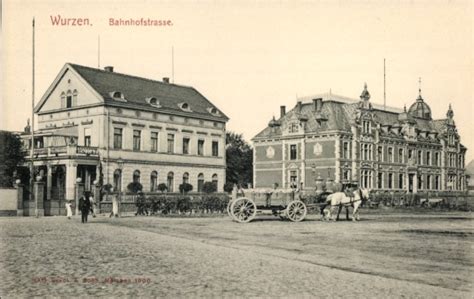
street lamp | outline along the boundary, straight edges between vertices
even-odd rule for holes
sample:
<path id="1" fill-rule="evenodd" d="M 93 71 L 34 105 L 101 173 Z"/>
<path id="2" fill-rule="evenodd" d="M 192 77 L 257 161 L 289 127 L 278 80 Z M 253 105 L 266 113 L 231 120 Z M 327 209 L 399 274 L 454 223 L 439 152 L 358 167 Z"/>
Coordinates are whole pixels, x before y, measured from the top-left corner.
<path id="1" fill-rule="evenodd" d="M 120 171 L 120 175 L 119 180 L 117 183 L 118 191 L 117 210 L 117 214 L 114 216 L 119 216 L 120 212 L 120 205 L 122 198 L 121 199 L 123 174 L 122 172 L 124 164 L 124 162 L 120 157 L 117 161 L 118 168 Z"/>

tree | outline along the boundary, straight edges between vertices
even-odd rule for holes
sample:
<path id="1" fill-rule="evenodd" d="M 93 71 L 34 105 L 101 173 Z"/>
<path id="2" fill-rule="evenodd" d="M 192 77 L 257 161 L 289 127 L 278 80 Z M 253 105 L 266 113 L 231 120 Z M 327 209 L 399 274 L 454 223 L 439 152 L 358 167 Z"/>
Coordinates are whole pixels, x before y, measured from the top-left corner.
<path id="1" fill-rule="evenodd" d="M 226 174 L 226 189 L 228 189 L 235 184 L 242 186 L 247 186 L 253 182 L 253 149 L 243 138 L 242 134 L 237 134 L 229 131 L 226 135 L 226 159 L 227 163 Z"/>
<path id="2" fill-rule="evenodd" d="M 5 131 L 0 131 L 0 186 L 8 187 L 12 187 L 15 179 L 15 174 L 18 174 L 18 169 L 25 161 L 25 153 L 22 148 L 22 143 L 19 135 L 11 132 Z"/>
<path id="3" fill-rule="evenodd" d="M 193 187 L 191 184 L 187 183 L 183 183 L 179 185 L 179 189 L 180 193 L 189 193 L 187 192 L 192 191 Z"/>
<path id="4" fill-rule="evenodd" d="M 132 182 L 128 184 L 127 189 L 131 192 L 136 194 L 142 190 L 143 188 L 142 184 L 138 182 Z"/>
<path id="5" fill-rule="evenodd" d="M 211 182 L 205 182 L 203 185 L 203 192 L 206 193 L 213 193 L 217 191 L 217 187 L 215 183 Z"/>

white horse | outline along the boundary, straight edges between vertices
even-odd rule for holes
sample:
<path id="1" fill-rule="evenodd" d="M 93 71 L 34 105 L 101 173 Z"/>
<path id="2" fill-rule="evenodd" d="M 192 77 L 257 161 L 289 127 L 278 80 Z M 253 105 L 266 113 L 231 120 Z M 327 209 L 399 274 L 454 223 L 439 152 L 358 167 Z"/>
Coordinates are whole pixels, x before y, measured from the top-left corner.
<path id="1" fill-rule="evenodd" d="M 338 207 L 340 213 L 342 206 L 347 208 L 351 206 L 353 207 L 352 220 L 354 221 L 359 220 L 359 208 L 361 204 L 365 201 L 369 199 L 369 189 L 364 189 L 359 188 L 353 192 L 353 197 L 347 197 L 344 192 L 337 192 L 329 195 L 326 200 L 326 203 L 330 205 L 330 208 L 326 218 L 330 220 L 335 220 L 332 218 L 333 210 Z"/>

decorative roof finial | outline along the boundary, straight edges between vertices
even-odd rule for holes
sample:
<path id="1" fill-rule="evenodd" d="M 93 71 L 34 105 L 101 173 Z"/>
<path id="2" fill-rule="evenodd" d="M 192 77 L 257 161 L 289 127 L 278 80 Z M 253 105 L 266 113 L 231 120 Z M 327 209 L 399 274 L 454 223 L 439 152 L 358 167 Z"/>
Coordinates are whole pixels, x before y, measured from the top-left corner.
<path id="1" fill-rule="evenodd" d="M 405 103 L 404 105 L 404 112 L 406 113 L 407 112 L 406 105 Z"/>
<path id="2" fill-rule="evenodd" d="M 418 100 L 423 100 L 421 94 L 421 78 L 420 76 L 418 81 L 419 83 L 419 93 Z"/>
<path id="3" fill-rule="evenodd" d="M 364 89 L 360 97 L 363 100 L 368 101 L 370 98 L 370 94 L 367 89 L 367 84 L 365 81 L 364 85 Z"/>
<path id="4" fill-rule="evenodd" d="M 452 119 L 454 115 L 454 113 L 452 109 L 451 103 L 450 102 L 448 110 L 446 115 L 447 115 L 448 118 Z"/>

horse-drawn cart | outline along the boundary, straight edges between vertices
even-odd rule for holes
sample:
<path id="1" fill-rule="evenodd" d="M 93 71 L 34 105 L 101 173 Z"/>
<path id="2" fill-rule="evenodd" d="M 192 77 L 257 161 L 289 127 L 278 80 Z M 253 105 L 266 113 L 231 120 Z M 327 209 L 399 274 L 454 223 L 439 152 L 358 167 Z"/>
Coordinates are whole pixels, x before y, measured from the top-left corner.
<path id="1" fill-rule="evenodd" d="M 293 222 L 298 222 L 303 220 L 307 213 L 307 208 L 305 203 L 299 198 L 299 194 L 290 189 L 247 189 L 245 192 L 243 197 L 238 197 L 229 202 L 228 209 L 229 216 L 234 220 L 241 223 L 251 222 L 257 215 L 272 215 L 280 217 L 282 219 L 287 219 Z"/>
<path id="2" fill-rule="evenodd" d="M 309 209 L 319 210 L 322 219 L 325 218 L 324 208 L 333 205 L 327 201 L 328 196 L 336 192 L 340 192 L 341 190 L 345 190 L 350 198 L 353 198 L 353 191 L 358 188 L 356 184 L 352 183 L 339 184 L 330 182 L 322 183 L 319 179 L 314 190 L 299 191 L 291 189 L 271 189 L 267 188 L 261 189 L 250 189 L 240 190 L 240 198 L 236 189 L 234 190 L 232 200 L 228 203 L 227 211 L 230 217 L 234 220 L 241 223 L 251 222 L 257 215 L 272 215 L 295 222 L 304 221 Z M 348 206 L 354 201 L 350 199 L 347 205 L 342 203 L 337 205 L 338 209 L 337 218 L 339 217 L 342 207 L 346 207 L 346 218 L 349 219 Z"/>

